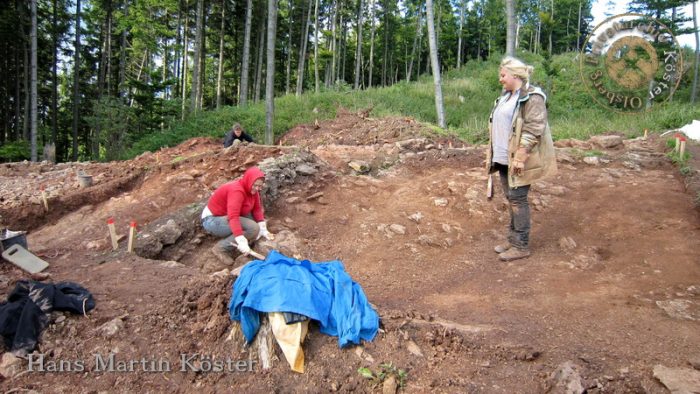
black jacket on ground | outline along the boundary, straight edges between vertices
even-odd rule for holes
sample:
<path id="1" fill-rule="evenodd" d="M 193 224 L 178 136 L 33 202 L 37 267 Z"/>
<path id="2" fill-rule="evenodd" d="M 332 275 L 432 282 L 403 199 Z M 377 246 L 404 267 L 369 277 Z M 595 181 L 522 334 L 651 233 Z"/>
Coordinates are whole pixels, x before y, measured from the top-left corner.
<path id="1" fill-rule="evenodd" d="M 6 347 L 15 354 L 27 354 L 32 352 L 36 346 L 40 335 L 47 325 L 52 311 L 68 311 L 78 314 L 86 313 L 95 307 L 95 302 L 92 295 L 88 290 L 73 282 L 45 283 L 27 280 L 19 280 L 5 302 L 0 302 L 0 333 L 3 337 Z"/>

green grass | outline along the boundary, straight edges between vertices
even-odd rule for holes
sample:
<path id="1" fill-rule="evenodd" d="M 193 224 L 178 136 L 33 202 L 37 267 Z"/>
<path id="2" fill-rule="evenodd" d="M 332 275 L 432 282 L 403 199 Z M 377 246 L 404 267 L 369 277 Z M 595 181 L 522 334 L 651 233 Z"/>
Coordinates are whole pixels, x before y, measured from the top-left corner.
<path id="1" fill-rule="evenodd" d="M 556 75 L 549 78 L 545 74 L 540 56 L 523 52 L 520 57 L 535 67 L 533 83 L 542 87 L 548 95 L 549 120 L 555 140 L 567 138 L 587 139 L 591 136 L 611 132 L 618 132 L 630 137 L 642 136 L 644 128 L 653 133 L 679 127 L 700 117 L 700 106 L 675 101 L 656 105 L 651 112 L 632 114 L 619 114 L 602 107 L 593 100 L 581 82 L 576 52 L 553 56 L 551 64 Z M 437 123 L 432 76 L 423 75 L 415 82 L 401 82 L 389 87 L 353 91 L 346 85 L 319 93 L 307 93 L 299 97 L 288 95 L 275 98 L 275 117 L 273 127 L 275 139 L 297 125 L 333 118 L 340 106 L 352 111 L 372 108 L 371 117 L 394 116 L 408 116 L 432 126 Z M 443 74 L 443 93 L 447 125 L 446 134 L 453 134 L 470 143 L 484 142 L 487 137 L 487 122 L 494 100 L 501 90 L 498 81 L 499 57 L 484 61 L 470 61 L 459 70 L 453 69 Z M 146 135 L 131 146 L 123 158 L 130 158 L 148 150 L 152 151 L 164 146 L 172 146 L 194 136 L 211 136 L 221 138 L 234 122 L 238 122 L 260 143 L 264 142 L 265 120 L 265 105 L 260 101 L 245 108 L 231 107 L 201 112 L 182 121 L 176 121 L 165 131 Z M 676 96 L 685 98 L 689 86 L 682 86 Z"/>

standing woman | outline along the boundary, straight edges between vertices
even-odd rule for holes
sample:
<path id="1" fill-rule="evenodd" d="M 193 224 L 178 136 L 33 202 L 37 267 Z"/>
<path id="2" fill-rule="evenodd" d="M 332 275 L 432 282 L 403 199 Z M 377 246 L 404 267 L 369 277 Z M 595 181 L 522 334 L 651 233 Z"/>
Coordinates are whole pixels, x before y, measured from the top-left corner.
<path id="1" fill-rule="evenodd" d="M 496 101 L 489 119 L 489 149 L 487 153 L 488 173 L 499 172 L 503 190 L 509 204 L 510 220 L 509 232 L 507 242 L 493 248 L 503 262 L 529 257 L 531 253 L 529 248 L 530 218 L 530 209 L 528 201 L 528 193 L 533 182 L 556 172 L 556 161 L 551 134 L 547 119 L 546 96 L 542 90 L 528 83 L 534 68 L 513 57 L 505 57 L 500 64 L 499 81 L 503 87 L 502 94 Z"/>

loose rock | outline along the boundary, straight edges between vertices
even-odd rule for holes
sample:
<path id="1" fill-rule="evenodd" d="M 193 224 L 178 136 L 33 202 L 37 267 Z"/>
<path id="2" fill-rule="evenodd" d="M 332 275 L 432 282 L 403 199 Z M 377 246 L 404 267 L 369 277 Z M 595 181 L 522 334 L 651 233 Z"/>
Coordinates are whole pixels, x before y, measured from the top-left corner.
<path id="1" fill-rule="evenodd" d="M 417 223 L 421 223 L 420 222 L 423 217 L 423 215 L 421 212 L 417 212 L 407 217 L 411 220 Z"/>
<path id="2" fill-rule="evenodd" d="M 409 352 L 414 355 L 420 357 L 424 357 L 424 355 L 421 350 L 419 346 L 412 340 L 409 339 L 406 343 L 406 347 Z"/>
<path id="3" fill-rule="evenodd" d="M 99 330 L 104 338 L 110 338 L 116 335 L 120 330 L 124 328 L 124 323 L 120 318 L 116 318 L 99 327 L 98 331 Z"/>
<path id="4" fill-rule="evenodd" d="M 7 352 L 2 355 L 2 359 L 0 362 L 0 375 L 6 378 L 11 378 L 18 374 L 21 370 L 22 359 L 9 352 Z"/>
<path id="5" fill-rule="evenodd" d="M 613 135 L 601 135 L 597 136 L 593 136 L 590 140 L 592 144 L 596 146 L 604 149 L 608 149 L 620 147 L 623 145 L 623 139 L 621 136 Z"/>
<path id="6" fill-rule="evenodd" d="M 446 207 L 448 204 L 448 200 L 445 198 L 435 198 L 434 201 L 434 205 L 440 207 Z"/>
<path id="7" fill-rule="evenodd" d="M 571 361 L 567 361 L 559 365 L 559 366 L 549 377 L 547 381 L 548 387 L 547 393 L 558 394 L 581 394 L 585 391 L 582 383 L 582 379 L 578 371 L 579 367 Z"/>
<path id="8" fill-rule="evenodd" d="M 566 237 L 561 237 L 559 240 L 559 245 L 561 249 L 566 250 L 570 250 L 575 249 L 577 245 L 575 241 L 570 237 L 564 236 Z"/>
<path id="9" fill-rule="evenodd" d="M 399 224 L 391 224 L 389 227 L 390 230 L 395 233 L 400 235 L 404 235 L 406 232 L 406 228 L 403 226 Z"/>
<path id="10" fill-rule="evenodd" d="M 660 365 L 655 365 L 653 371 L 653 376 L 657 379 L 667 388 L 673 393 L 696 393 L 700 392 L 700 371 L 684 368 L 670 368 Z"/>

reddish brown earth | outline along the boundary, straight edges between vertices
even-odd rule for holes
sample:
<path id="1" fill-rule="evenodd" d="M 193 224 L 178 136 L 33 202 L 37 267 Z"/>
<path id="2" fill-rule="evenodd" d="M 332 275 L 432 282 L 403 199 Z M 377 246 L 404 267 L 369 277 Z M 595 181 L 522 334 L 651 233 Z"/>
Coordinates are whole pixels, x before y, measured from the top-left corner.
<path id="1" fill-rule="evenodd" d="M 51 322 L 37 350 L 48 360 L 84 360 L 87 368 L 94 364 L 95 354 L 116 353 L 117 360 L 169 359 L 172 371 L 56 372 L 23 372 L 0 383 L 2 390 L 50 392 L 277 392 L 380 391 L 356 371 L 363 366 L 377 372 L 384 362 L 406 371 L 406 392 L 563 392 L 550 377 L 564 361 L 573 363 L 587 392 L 669 392 L 653 375 L 654 365 L 690 369 L 689 361 L 700 357 L 700 215 L 679 171 L 665 158 L 661 139 L 627 140 L 623 145 L 604 149 L 585 142 L 560 142 L 559 159 L 559 174 L 535 185 L 531 193 L 533 224 L 530 259 L 504 263 L 491 249 L 502 240 L 509 216 L 498 185 L 494 200 L 486 200 L 483 147 L 470 147 L 453 138 L 437 137 L 410 118 L 371 119 L 365 114 L 342 113 L 336 120 L 292 129 L 280 142 L 285 146 L 248 146 L 224 151 L 217 140 L 197 139 L 125 162 L 0 165 L 0 181 L 3 191 L 0 213 L 4 227 L 28 231 L 29 249 L 50 263 L 48 281 L 75 281 L 90 289 L 98 305 L 86 318 L 68 314 Z M 288 152 L 291 144 L 309 149 L 325 164 L 311 183 L 289 188 L 266 208 L 272 231 L 292 230 L 300 241 L 299 254 L 312 261 L 341 260 L 381 315 L 382 329 L 374 341 L 352 348 L 339 350 L 336 339 L 322 335 L 313 324 L 304 345 L 306 373 L 292 373 L 279 350 L 272 369 L 237 372 L 180 372 L 180 354 L 199 354 L 218 359 L 248 360 L 248 353 L 227 340 L 230 328 L 227 309 L 233 277 L 214 278 L 202 268 L 215 257 L 208 251 L 216 239 L 201 234 L 177 265 L 125 253 L 125 239 L 117 252 L 110 251 L 106 220 L 114 216 L 119 234 L 125 234 L 130 219 L 143 226 L 192 203 L 205 199 L 218 184 L 240 175 L 247 166 Z M 7 262 L 0 264 L 0 295 L 6 296 L 25 273 Z M 394 143 L 413 138 L 429 138 L 419 149 L 399 151 Z M 372 163 L 371 173 L 357 176 L 346 164 L 353 159 Z M 80 169 L 94 176 L 94 186 L 79 189 L 74 174 Z M 124 326 L 107 336 L 99 327 L 120 316 Z M 603 152 L 602 160 L 584 162 L 585 150 Z M 41 204 L 41 186 L 48 194 L 49 212 Z M 321 198 L 304 199 L 320 191 Z"/>

